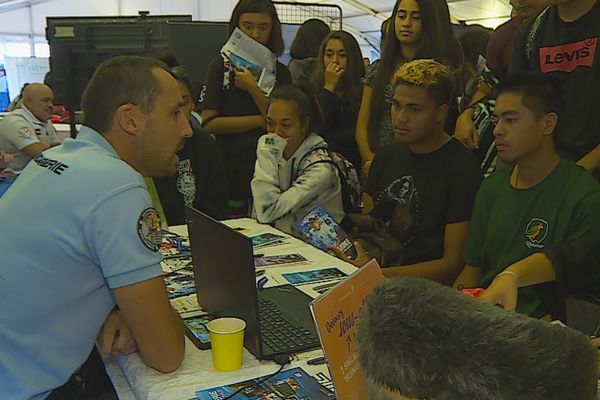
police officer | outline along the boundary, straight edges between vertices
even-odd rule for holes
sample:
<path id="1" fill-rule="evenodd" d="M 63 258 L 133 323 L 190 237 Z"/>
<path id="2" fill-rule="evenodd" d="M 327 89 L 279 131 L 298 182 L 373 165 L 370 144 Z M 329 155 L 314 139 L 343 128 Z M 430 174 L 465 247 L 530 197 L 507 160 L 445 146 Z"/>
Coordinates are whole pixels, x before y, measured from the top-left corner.
<path id="1" fill-rule="evenodd" d="M 183 102 L 177 83 L 159 60 L 123 55 L 100 64 L 82 96 L 83 124 L 76 139 L 67 139 L 62 145 L 46 150 L 28 164 L 0 202 L 0 321 L 0 399 L 35 399 L 96 398 L 97 393 L 85 393 L 95 385 L 86 381 L 105 374 L 100 360 L 93 350 L 97 336 L 102 354 L 137 352 L 147 365 L 165 373 L 176 369 L 184 356 L 184 336 L 181 321 L 170 305 L 164 285 L 160 263 L 160 222 L 144 182 L 144 177 L 174 175 L 179 160 L 176 154 L 192 131 L 182 110 Z M 98 372 L 85 373 L 93 363 L 99 364 Z"/>
<path id="2" fill-rule="evenodd" d="M 13 159 L 7 167 L 16 170 L 24 168 L 28 161 L 35 157 L 48 148 L 59 144 L 55 128 L 49 120 L 52 114 L 53 100 L 53 92 L 49 86 L 39 83 L 33 83 L 26 86 L 23 90 L 23 102 L 20 108 L 11 112 L 0 123 L 0 150 L 4 150 L 13 155 Z"/>

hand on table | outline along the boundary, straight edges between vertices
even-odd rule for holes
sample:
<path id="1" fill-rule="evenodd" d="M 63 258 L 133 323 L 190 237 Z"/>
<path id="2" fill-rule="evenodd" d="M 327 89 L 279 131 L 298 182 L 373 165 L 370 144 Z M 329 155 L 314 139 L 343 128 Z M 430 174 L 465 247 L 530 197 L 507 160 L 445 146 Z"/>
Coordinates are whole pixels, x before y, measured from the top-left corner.
<path id="1" fill-rule="evenodd" d="M 107 357 L 121 354 L 126 355 L 130 354 L 138 350 L 137 345 L 130 330 L 121 314 L 119 310 L 113 310 L 108 316 L 99 332 L 97 339 L 99 349 L 102 356 Z"/>

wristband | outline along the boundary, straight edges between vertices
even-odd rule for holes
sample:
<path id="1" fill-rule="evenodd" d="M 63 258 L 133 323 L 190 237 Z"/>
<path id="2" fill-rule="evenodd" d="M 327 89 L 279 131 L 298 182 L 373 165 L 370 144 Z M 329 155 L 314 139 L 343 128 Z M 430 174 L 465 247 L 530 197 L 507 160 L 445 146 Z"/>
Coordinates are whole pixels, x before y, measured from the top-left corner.
<path id="1" fill-rule="evenodd" d="M 519 278 L 518 275 L 514 272 L 509 270 L 505 270 L 496 275 L 496 278 L 502 275 L 508 275 L 513 276 L 518 282 Z"/>

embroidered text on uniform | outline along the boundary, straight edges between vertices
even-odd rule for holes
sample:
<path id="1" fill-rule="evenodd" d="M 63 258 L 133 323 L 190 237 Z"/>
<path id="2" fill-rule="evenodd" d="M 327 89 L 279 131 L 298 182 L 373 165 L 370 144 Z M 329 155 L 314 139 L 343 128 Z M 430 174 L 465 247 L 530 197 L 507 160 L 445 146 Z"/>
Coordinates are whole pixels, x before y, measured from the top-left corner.
<path id="1" fill-rule="evenodd" d="M 50 159 L 40 155 L 34 159 L 35 163 L 41 167 L 46 168 L 58 175 L 61 175 L 69 166 L 63 163 L 56 160 Z"/>

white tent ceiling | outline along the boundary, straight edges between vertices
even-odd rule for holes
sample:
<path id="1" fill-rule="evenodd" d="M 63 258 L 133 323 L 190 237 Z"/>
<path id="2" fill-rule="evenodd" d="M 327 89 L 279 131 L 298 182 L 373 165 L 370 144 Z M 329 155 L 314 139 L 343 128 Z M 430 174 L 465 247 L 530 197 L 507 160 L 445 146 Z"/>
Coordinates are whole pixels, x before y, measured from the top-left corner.
<path id="1" fill-rule="evenodd" d="M 77 0 L 0 0 L 0 42 L 6 41 L 8 37 L 40 42 L 44 42 L 45 17 L 50 16 L 90 16 L 113 15 L 136 15 L 139 10 L 148 10 L 152 14 L 191 14 L 194 20 L 227 21 L 237 0 Z M 394 0 L 301 0 L 301 3 L 332 4 L 340 6 L 342 10 L 344 28 L 355 34 L 363 46 L 369 43 L 378 43 L 380 25 L 383 19 L 391 15 Z M 510 12 L 509 0 L 447 0 L 453 22 L 464 21 L 468 24 L 475 23 L 493 27 L 506 20 Z"/>

